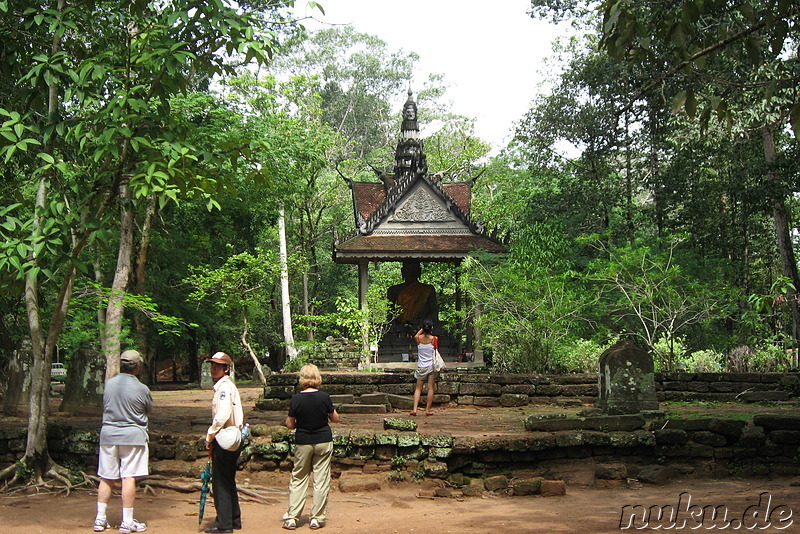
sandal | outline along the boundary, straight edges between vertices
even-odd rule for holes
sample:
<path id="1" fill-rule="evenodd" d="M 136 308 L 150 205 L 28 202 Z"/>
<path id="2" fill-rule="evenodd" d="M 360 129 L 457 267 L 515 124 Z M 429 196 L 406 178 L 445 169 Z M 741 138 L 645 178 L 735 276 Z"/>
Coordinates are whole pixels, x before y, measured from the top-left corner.
<path id="1" fill-rule="evenodd" d="M 416 416 L 417 414 L 417 412 L 415 411 L 413 411 L 411 412 L 410 413 L 411 416 Z"/>
<path id="2" fill-rule="evenodd" d="M 427 411 L 426 411 L 425 415 L 428 416 L 432 416 L 433 414 L 433 412 Z"/>

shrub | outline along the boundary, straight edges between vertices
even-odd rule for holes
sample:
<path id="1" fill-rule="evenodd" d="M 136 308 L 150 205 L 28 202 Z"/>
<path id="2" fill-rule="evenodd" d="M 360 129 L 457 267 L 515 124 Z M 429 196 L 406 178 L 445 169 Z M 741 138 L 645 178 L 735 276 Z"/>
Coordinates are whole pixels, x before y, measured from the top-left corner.
<path id="1" fill-rule="evenodd" d="M 661 336 L 653 345 L 654 357 L 654 367 L 656 372 L 667 371 L 672 371 L 678 362 L 682 359 L 682 355 L 686 354 L 685 339 L 677 336 L 670 339 Z"/>
<path id="2" fill-rule="evenodd" d="M 713 350 L 699 350 L 677 358 L 676 368 L 684 370 L 688 372 L 720 372 L 722 369 L 722 362 L 725 360 L 723 355 Z"/>
<path id="3" fill-rule="evenodd" d="M 558 372 L 593 373 L 598 371 L 598 365 L 599 357 L 605 349 L 592 340 L 578 339 L 570 343 L 558 347 L 554 352 L 553 361 L 551 365 L 553 371 Z"/>
<path id="4" fill-rule="evenodd" d="M 294 359 L 286 361 L 281 372 L 286 373 L 299 372 L 302 367 L 308 363 L 311 363 L 308 356 L 304 353 L 298 353 Z"/>
<path id="5" fill-rule="evenodd" d="M 733 348 L 728 355 L 726 361 L 726 370 L 729 372 L 741 372 L 739 373 L 748 372 L 749 366 L 749 361 L 751 357 L 755 352 L 753 348 L 746 345 Z"/>
<path id="6" fill-rule="evenodd" d="M 767 345 L 756 349 L 755 353 L 751 356 L 750 363 L 750 372 L 785 372 L 789 370 L 791 366 L 791 362 L 785 351 L 781 347 L 774 345 Z"/>
<path id="7" fill-rule="evenodd" d="M 790 370 L 791 366 L 791 361 L 789 357 L 783 349 L 776 345 L 767 345 L 760 347 L 753 347 L 745 345 L 734 348 L 729 354 L 726 363 L 726 369 L 730 372 L 784 372 Z"/>

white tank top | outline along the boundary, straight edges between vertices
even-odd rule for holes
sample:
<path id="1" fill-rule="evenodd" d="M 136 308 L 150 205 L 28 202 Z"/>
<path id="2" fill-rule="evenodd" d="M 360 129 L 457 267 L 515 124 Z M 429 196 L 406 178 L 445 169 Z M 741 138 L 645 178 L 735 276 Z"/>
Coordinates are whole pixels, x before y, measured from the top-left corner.
<path id="1" fill-rule="evenodd" d="M 417 357 L 418 368 L 422 368 L 427 367 L 433 365 L 433 360 L 434 346 L 431 342 L 426 344 L 418 344 L 418 359 Z"/>

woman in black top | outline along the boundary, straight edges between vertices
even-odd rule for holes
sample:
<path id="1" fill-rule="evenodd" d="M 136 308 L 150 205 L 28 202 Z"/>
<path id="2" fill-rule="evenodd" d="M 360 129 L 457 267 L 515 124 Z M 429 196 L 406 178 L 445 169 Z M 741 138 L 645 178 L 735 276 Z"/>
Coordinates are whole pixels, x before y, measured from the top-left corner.
<path id="1" fill-rule="evenodd" d="M 307 364 L 300 371 L 299 384 L 302 391 L 292 397 L 286 424 L 287 428 L 295 430 L 295 440 L 294 463 L 289 490 L 289 507 L 283 517 L 283 528 L 291 530 L 295 529 L 304 506 L 310 475 L 312 471 L 314 476 L 312 508 L 309 523 L 311 530 L 323 527 L 326 516 L 330 479 L 330 464 L 333 451 L 332 432 L 328 422 L 339 423 L 339 416 L 328 394 L 318 389 L 322 382 L 320 372 L 314 364 Z"/>

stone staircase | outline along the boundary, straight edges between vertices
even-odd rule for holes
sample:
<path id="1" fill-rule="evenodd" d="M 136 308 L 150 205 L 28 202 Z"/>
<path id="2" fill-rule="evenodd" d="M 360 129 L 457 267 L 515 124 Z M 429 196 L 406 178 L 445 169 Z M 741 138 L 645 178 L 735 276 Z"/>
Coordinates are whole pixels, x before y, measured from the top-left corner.
<path id="1" fill-rule="evenodd" d="M 410 332 L 410 330 L 392 329 L 383 336 L 378 346 L 377 363 L 410 362 L 416 362 L 417 345 L 413 337 L 416 332 Z M 459 354 L 458 342 L 454 336 L 445 330 L 438 327 L 433 331 L 439 340 L 439 350 L 446 362 L 453 362 L 458 360 Z"/>
<path id="2" fill-rule="evenodd" d="M 380 414 L 391 413 L 393 409 L 404 410 L 409 410 L 413 408 L 413 397 L 380 392 L 376 393 L 363 394 L 357 397 L 353 395 L 346 394 L 338 395 L 330 395 L 333 403 L 339 413 L 362 414 Z M 436 394 L 434 397 L 434 404 L 442 404 L 450 401 L 450 395 Z"/>

